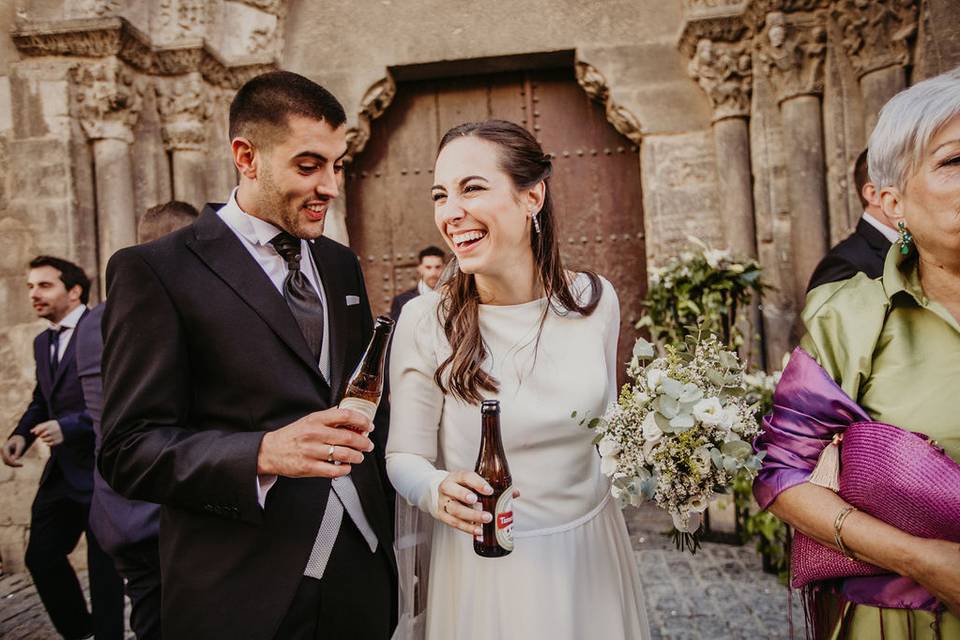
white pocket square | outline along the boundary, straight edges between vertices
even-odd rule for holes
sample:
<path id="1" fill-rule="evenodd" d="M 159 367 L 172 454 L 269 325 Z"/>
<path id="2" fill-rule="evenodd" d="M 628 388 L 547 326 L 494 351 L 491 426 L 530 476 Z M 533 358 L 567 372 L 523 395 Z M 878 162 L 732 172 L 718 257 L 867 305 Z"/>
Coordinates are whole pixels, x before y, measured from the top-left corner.
<path id="1" fill-rule="evenodd" d="M 359 296 L 353 295 L 346 295 L 346 305 L 351 306 L 359 304 L 360 300 Z"/>

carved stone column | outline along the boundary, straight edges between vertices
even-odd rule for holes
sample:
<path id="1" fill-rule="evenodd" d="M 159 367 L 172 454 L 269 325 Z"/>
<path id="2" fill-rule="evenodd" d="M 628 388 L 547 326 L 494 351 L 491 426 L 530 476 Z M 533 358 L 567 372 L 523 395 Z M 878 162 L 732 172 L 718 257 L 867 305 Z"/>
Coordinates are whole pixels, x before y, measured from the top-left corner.
<path id="1" fill-rule="evenodd" d="M 688 65 L 688 72 L 708 95 L 713 108 L 713 130 L 721 195 L 724 232 L 729 248 L 739 255 L 757 257 L 757 252 L 752 190 L 748 124 L 752 75 L 752 65 L 749 51 L 743 43 L 716 42 L 702 37 L 698 42 L 694 56 Z"/>
<path id="2" fill-rule="evenodd" d="M 796 295 L 802 294 L 816 265 L 828 249 L 828 236 L 821 98 L 823 87 L 823 68 L 826 46 L 826 32 L 823 26 L 824 15 L 820 12 L 788 14 L 774 11 L 766 14 L 764 27 L 756 39 L 756 53 L 759 70 L 771 79 L 780 108 L 784 135 L 784 148 L 787 155 L 788 189 L 791 220 L 791 247 Z"/>
<path id="3" fill-rule="evenodd" d="M 205 147 L 205 121 L 209 114 L 204 83 L 200 74 L 195 72 L 179 77 L 166 79 L 157 84 L 158 106 L 162 122 L 162 134 L 165 146 L 171 157 L 173 191 L 174 199 L 189 203 L 200 209 L 205 203 L 207 191 L 205 181 L 206 168 Z"/>
<path id="4" fill-rule="evenodd" d="M 864 107 L 865 132 L 868 137 L 875 126 L 880 108 L 894 95 L 906 87 L 905 67 L 910 61 L 910 50 L 908 41 L 917 31 L 917 0 L 875 0 L 868 2 L 853 0 L 839 0 L 831 12 L 843 32 L 843 47 L 850 58 L 859 78 Z"/>
<path id="5" fill-rule="evenodd" d="M 130 148 L 133 138 L 132 130 L 141 108 L 144 83 L 132 70 L 114 57 L 95 63 L 77 67 L 73 73 L 75 109 L 84 131 L 93 144 L 98 230 L 98 260 L 101 279 L 110 256 L 119 249 L 136 243 L 136 216 L 133 177 Z"/>

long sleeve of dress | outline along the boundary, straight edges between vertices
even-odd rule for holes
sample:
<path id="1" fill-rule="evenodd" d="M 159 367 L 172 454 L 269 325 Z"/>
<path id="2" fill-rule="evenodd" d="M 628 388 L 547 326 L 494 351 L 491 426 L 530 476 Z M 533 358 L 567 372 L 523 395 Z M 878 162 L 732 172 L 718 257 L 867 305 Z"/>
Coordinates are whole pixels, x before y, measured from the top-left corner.
<path id="1" fill-rule="evenodd" d="M 604 288 L 603 293 L 604 297 L 609 296 L 608 320 L 605 324 L 605 334 L 604 339 L 606 363 L 608 372 L 609 390 L 607 401 L 607 406 L 616 402 L 619 395 L 619 386 L 617 380 L 617 372 L 622 364 L 618 362 L 618 343 L 620 331 L 620 303 L 616 292 L 611 284 L 604 282 Z"/>
<path id="2" fill-rule="evenodd" d="M 435 312 L 436 294 L 427 294 L 415 298 L 405 305 L 393 337 L 390 365 L 391 395 L 391 419 L 386 454 L 387 473 L 397 492 L 412 505 L 432 514 L 437 510 L 437 488 L 448 472 L 436 468 L 438 453 L 438 433 L 444 398 L 433 378 L 438 363 L 432 341 L 435 331 L 435 322 L 431 322 L 430 314 Z"/>

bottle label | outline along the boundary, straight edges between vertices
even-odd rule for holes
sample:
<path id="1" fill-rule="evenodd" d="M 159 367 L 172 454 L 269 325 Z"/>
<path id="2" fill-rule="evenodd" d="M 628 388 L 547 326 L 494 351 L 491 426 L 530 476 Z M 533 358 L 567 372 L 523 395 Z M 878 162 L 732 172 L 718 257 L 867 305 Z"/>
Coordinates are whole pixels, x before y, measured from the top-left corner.
<path id="1" fill-rule="evenodd" d="M 508 551 L 512 551 L 514 546 L 513 533 L 513 487 L 511 486 L 502 493 L 497 502 L 494 516 L 495 530 L 497 543 L 504 549 Z"/>
<path id="2" fill-rule="evenodd" d="M 353 410 L 366 416 L 369 420 L 373 420 L 377 410 L 377 404 L 370 401 L 355 397 L 346 397 L 339 403 L 338 408 Z"/>

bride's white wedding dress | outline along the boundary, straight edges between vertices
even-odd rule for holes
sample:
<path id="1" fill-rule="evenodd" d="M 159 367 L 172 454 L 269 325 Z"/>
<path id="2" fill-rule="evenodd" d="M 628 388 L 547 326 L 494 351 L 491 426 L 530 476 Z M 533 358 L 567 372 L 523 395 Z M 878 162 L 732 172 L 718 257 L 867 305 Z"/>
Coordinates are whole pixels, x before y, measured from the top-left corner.
<path id="1" fill-rule="evenodd" d="M 480 305 L 480 330 L 489 354 L 486 369 L 501 383 L 498 395 L 487 394 L 500 400 L 502 440 L 515 487 L 522 493 L 514 503 L 514 552 L 503 558 L 487 559 L 474 554 L 471 536 L 434 520 L 426 616 L 426 637 L 431 640 L 580 640 L 585 638 L 639 640 L 649 637 L 637 564 L 622 515 L 612 497 L 592 440 L 594 433 L 578 424 L 571 414 L 599 416 L 616 397 L 616 347 L 619 328 L 619 305 L 613 286 L 602 278 L 602 296 L 596 311 L 589 316 L 548 312 L 538 344 L 537 333 L 546 300 L 511 306 Z M 433 381 L 434 372 L 451 351 L 437 317 L 438 294 L 430 292 L 407 303 L 395 331 L 391 355 L 391 422 L 387 453 L 387 471 L 400 496 L 430 514 L 437 511 L 437 487 L 449 470 L 474 469 L 481 431 L 480 408 L 442 394 Z M 574 285 L 589 296 L 589 280 L 581 273 Z"/>

